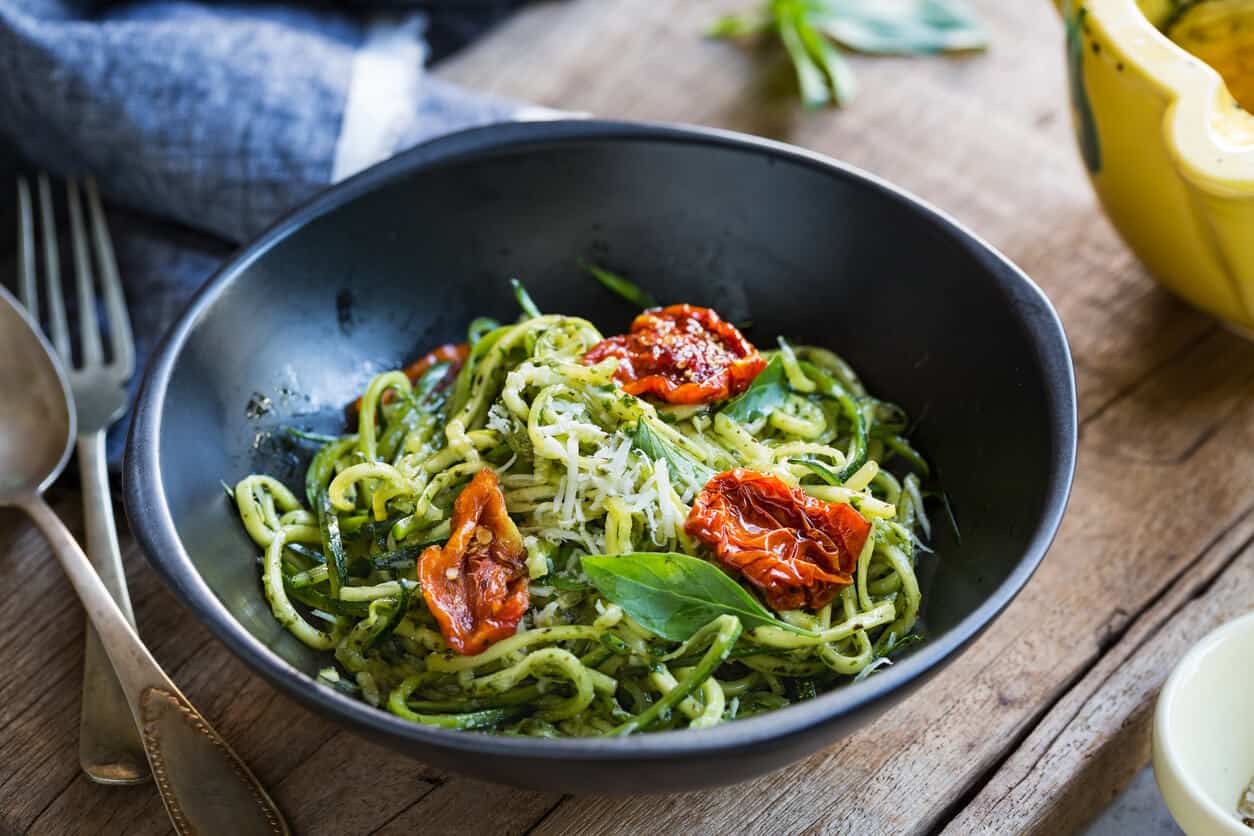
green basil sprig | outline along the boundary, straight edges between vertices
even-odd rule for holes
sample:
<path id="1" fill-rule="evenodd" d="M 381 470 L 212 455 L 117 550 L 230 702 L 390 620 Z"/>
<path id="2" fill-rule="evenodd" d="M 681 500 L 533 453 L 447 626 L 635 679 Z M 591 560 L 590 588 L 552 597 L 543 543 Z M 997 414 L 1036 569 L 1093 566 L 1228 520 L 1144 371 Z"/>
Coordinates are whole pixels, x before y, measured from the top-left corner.
<path id="1" fill-rule="evenodd" d="M 679 485 L 689 487 L 696 491 L 700 491 L 714 475 L 714 471 L 696 459 L 684 450 L 651 428 L 647 419 L 641 418 L 632 433 L 631 438 L 633 446 L 654 461 L 661 461 L 667 464 L 672 479 Z"/>
<path id="2" fill-rule="evenodd" d="M 775 410 L 783 407 L 793 390 L 788 384 L 782 360 L 777 356 L 772 358 L 765 368 L 755 377 L 751 385 L 722 409 L 722 413 L 742 424 L 746 424 L 770 415 Z"/>
<path id="3" fill-rule="evenodd" d="M 771 626 L 809 637 L 818 636 L 816 632 L 789 624 L 777 618 L 735 581 L 714 565 L 701 559 L 678 553 L 634 553 L 623 555 L 592 555 L 581 558 L 584 573 L 605 599 L 619 606 L 635 621 L 655 634 L 672 641 L 684 641 L 721 615 L 735 615 L 745 627 Z"/>
<path id="4" fill-rule="evenodd" d="M 773 32 L 780 40 L 792 61 L 804 103 L 811 108 L 849 103 L 855 92 L 854 74 L 837 45 L 868 54 L 904 55 L 983 50 L 989 39 L 978 21 L 960 0 L 768 0 L 760 8 L 748 14 L 726 16 L 716 21 L 706 34 L 719 38 L 739 38 Z"/>

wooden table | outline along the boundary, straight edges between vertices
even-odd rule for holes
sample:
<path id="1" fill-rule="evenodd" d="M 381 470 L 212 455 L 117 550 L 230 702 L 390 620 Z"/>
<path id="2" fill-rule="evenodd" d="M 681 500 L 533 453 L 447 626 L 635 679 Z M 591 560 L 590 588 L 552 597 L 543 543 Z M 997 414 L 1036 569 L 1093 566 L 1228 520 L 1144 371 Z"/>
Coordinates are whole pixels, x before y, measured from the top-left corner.
<path id="1" fill-rule="evenodd" d="M 995 43 L 990 54 L 963 59 L 857 59 L 862 95 L 848 111 L 807 113 L 773 93 L 784 67 L 765 56 L 700 39 L 709 20 L 750 0 L 568 0 L 534 5 L 437 72 L 445 78 L 533 102 L 613 117 L 697 122 L 780 138 L 851 161 L 914 191 L 952 213 L 1009 255 L 1040 283 L 1061 311 L 1075 354 L 1081 421 L 1079 468 L 1071 505 L 1058 542 L 1029 586 L 997 624 L 932 684 L 867 729 L 805 762 L 745 785 L 706 793 L 634 799 L 545 795 L 478 783 L 406 760 L 311 715 L 253 676 L 181 608 L 126 539 L 127 569 L 141 631 L 158 659 L 266 781 L 299 833 L 749 833 L 1062 832 L 1091 817 L 1147 759 L 1147 707 L 1174 659 L 1205 629 L 1254 605 L 1254 398 L 1254 347 L 1159 290 L 1117 238 L 1096 205 L 1074 149 L 1062 72 L 1062 30 L 1047 0 L 978 1 Z M 82 616 L 59 569 L 29 525 L 15 514 L 0 511 L 0 665 L 0 830 L 57 834 L 162 833 L 169 827 L 152 787 L 106 789 L 85 781 L 76 763 Z M 63 493 L 55 505 L 73 528 L 81 524 L 77 496 Z"/>

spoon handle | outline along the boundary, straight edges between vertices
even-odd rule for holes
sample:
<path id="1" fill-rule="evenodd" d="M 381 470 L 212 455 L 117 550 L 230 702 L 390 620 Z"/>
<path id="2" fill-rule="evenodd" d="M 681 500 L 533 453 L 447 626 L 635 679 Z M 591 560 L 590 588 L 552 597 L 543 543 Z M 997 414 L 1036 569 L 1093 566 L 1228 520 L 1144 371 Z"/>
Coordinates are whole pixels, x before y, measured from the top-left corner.
<path id="1" fill-rule="evenodd" d="M 176 832 L 182 835 L 231 833 L 240 836 L 285 836 L 290 833 L 282 814 L 244 763 L 167 677 L 135 633 L 63 523 L 40 497 L 32 497 L 23 505 L 52 546 L 77 593 L 119 678 L 138 729 L 159 791 Z"/>

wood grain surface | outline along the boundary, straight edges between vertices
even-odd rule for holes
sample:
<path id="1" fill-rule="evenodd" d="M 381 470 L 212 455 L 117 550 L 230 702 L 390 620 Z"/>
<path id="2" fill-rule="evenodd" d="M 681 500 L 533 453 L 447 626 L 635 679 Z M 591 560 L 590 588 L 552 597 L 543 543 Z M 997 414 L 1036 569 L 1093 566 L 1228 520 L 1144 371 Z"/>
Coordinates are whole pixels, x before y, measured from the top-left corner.
<path id="1" fill-rule="evenodd" d="M 1051 711 L 970 804 L 945 827 L 946 836 L 1013 833 L 1048 834 L 1073 833 L 1088 822 L 1092 811 L 1111 802 L 1118 789 L 1148 761 L 1154 699 L 1177 660 L 1209 631 L 1250 610 L 1254 578 L 1254 514 L 1247 514 L 1217 540 L 1193 569 L 1138 618 L 1122 638 Z"/>
<path id="2" fill-rule="evenodd" d="M 127 538 L 124 550 L 138 622 L 156 657 L 272 789 L 298 833 L 825 833 L 1040 832 L 1086 820 L 1146 758 L 1142 728 L 1145 707 L 1172 662 L 1204 626 L 1253 601 L 1248 553 L 1233 565 L 1254 532 L 1254 360 L 1254 348 L 1158 289 L 1112 231 L 1095 202 L 1074 148 L 1063 78 L 1062 28 L 1047 0 L 974 0 L 994 38 L 990 53 L 961 59 L 855 59 L 862 95 L 848 110 L 806 113 L 787 95 L 787 68 L 775 53 L 704 41 L 700 34 L 711 19 L 752 0 L 568 0 L 534 4 L 436 73 L 444 78 L 536 103 L 609 117 L 702 123 L 767 135 L 845 159 L 914 191 L 957 217 L 1014 259 L 1044 288 L 1060 311 L 1074 350 L 1082 420 L 1078 476 L 1060 539 L 1027 589 L 988 632 L 931 684 L 862 732 L 794 767 L 726 790 L 645 798 L 557 797 L 477 783 L 417 764 L 355 738 L 293 704 L 249 673 L 173 600 Z M 81 777 L 75 757 L 82 619 L 60 571 L 28 523 L 0 510 L 0 587 L 13 593 L 0 611 L 0 728 L 0 831 L 58 834 L 165 833 L 169 827 L 152 788 L 105 789 Z M 1189 603 L 1219 577 L 1229 591 L 1221 602 Z M 73 527 L 79 524 L 77 496 L 66 493 L 56 508 Z M 1059 801 L 1069 805 L 1066 820 L 1054 817 Z"/>

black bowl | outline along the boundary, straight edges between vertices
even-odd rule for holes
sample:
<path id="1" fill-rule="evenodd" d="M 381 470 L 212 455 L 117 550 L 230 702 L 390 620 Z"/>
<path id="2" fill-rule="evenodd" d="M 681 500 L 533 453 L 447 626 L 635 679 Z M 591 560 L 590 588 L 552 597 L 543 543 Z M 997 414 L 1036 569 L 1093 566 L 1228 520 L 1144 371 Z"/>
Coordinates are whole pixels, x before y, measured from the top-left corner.
<path id="1" fill-rule="evenodd" d="M 271 683 L 316 711 L 425 761 L 494 781 L 564 792 L 673 791 L 745 780 L 813 752 L 856 729 L 916 688 L 976 638 L 1030 578 L 1056 532 L 1071 485 L 1076 439 L 1074 380 L 1064 331 L 1045 296 L 1010 262 L 943 214 L 885 183 L 831 160 L 769 141 L 704 129 L 578 121 L 497 126 L 448 136 L 410 151 L 330 190 L 274 227 L 225 266 L 197 295 L 152 362 L 136 408 L 125 470 L 127 516 L 150 561 L 182 600 L 231 650 Z M 577 260 L 590 259 L 638 280 L 661 299 L 714 306 L 730 320 L 753 319 L 751 337 L 769 345 L 777 334 L 833 348 L 853 363 L 874 393 L 902 404 L 921 421 L 915 438 L 937 468 L 956 514 L 961 540 L 938 518 L 925 591 L 926 644 L 882 673 L 792 707 L 707 730 L 654 733 L 622 739 L 540 740 L 451 731 L 415 725 L 314 683 L 313 674 L 329 660 L 298 643 L 272 619 L 259 584 L 257 555 L 218 484 L 260 469 L 299 484 L 306 455 L 279 431 L 288 424 L 338 431 L 343 409 L 372 375 L 462 334 L 473 316 L 516 317 L 506 277 L 521 276 L 541 309 L 587 316 L 607 333 L 623 331 L 635 311 L 582 274 Z"/>

